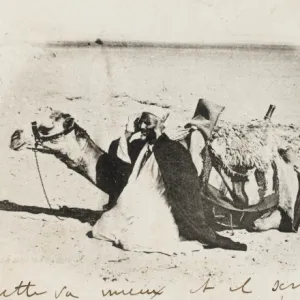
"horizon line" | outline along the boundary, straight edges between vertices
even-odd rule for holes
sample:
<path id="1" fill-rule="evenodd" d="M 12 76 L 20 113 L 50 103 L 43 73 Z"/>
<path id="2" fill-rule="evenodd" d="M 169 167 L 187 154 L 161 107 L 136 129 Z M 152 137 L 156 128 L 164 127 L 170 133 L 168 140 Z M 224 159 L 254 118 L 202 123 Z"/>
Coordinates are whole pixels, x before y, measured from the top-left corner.
<path id="1" fill-rule="evenodd" d="M 133 41 L 127 41 L 105 40 L 99 38 L 94 41 L 83 40 L 73 41 L 71 40 L 47 42 L 46 45 L 48 47 L 74 48 L 97 47 L 122 48 L 162 48 L 185 49 L 212 49 L 229 50 L 233 49 L 244 50 L 266 50 L 289 51 L 293 51 L 299 49 L 299 46 L 289 44 L 255 43 L 189 43 L 184 43 L 162 42 L 155 42 Z"/>

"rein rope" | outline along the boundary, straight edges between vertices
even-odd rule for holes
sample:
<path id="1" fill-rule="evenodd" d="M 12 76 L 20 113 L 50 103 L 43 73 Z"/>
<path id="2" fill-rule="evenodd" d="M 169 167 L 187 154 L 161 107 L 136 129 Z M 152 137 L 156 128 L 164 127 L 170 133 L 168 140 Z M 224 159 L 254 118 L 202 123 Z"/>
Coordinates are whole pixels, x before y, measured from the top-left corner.
<path id="1" fill-rule="evenodd" d="M 66 129 L 60 133 L 55 134 L 51 136 L 41 136 L 38 131 L 36 122 L 32 122 L 32 130 L 36 143 L 35 142 L 35 147 L 36 148 L 32 149 L 34 153 L 36 164 L 40 180 L 44 195 L 50 209 L 53 209 L 46 191 L 41 172 L 41 170 L 38 159 L 37 152 L 38 152 L 37 147 L 38 144 L 44 141 L 51 141 L 59 138 L 70 133 L 71 132 L 76 128 L 80 128 L 74 121 L 73 125 Z M 88 138 L 90 138 L 86 131 L 82 129 L 81 129 L 83 133 L 87 135 Z M 82 151 L 84 151 L 87 145 L 87 141 L 86 144 L 83 146 Z M 63 221 L 65 220 L 57 216 L 55 216 L 59 220 Z"/>
<path id="2" fill-rule="evenodd" d="M 40 136 L 40 135 L 37 128 L 37 124 L 35 121 L 31 123 L 32 125 L 32 131 L 36 142 L 35 145 L 35 149 L 32 149 L 34 153 L 36 164 L 37 169 L 39 176 L 41 184 L 45 198 L 50 209 L 53 209 L 50 202 L 49 198 L 47 194 L 43 180 L 39 163 L 37 153 L 37 147 L 38 143 L 40 143 L 44 141 L 50 141 L 61 137 L 61 136 L 69 134 L 70 132 L 74 130 L 75 123 L 69 128 L 60 133 L 48 137 Z M 57 219 L 62 221 L 65 220 L 57 216 L 55 216 Z"/>
<path id="3" fill-rule="evenodd" d="M 36 165 L 38 172 L 40 180 L 44 195 L 50 209 L 53 209 L 50 203 L 50 201 L 47 194 L 43 180 L 40 167 L 37 154 L 37 150 L 33 150 L 35 158 L 36 164 Z M 65 220 L 57 216 L 54 216 L 58 219 L 62 221 Z"/>

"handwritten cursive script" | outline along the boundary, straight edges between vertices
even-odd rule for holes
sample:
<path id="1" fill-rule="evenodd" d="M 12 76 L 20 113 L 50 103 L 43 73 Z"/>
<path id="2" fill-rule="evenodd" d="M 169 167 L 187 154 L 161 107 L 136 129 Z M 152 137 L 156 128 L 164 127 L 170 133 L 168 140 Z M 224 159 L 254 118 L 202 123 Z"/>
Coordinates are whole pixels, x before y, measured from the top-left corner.
<path id="1" fill-rule="evenodd" d="M 11 291 L 7 291 L 7 289 L 5 289 L 2 291 L 0 291 L 0 297 L 8 298 L 13 296 L 20 296 L 24 294 L 25 295 L 30 298 L 30 297 L 39 296 L 43 295 L 47 293 L 47 291 L 39 291 L 39 292 L 35 289 L 36 285 L 31 283 L 31 281 L 24 285 L 22 280 L 19 285 L 13 288 L 15 289 Z"/>
<path id="2" fill-rule="evenodd" d="M 274 285 L 272 289 L 273 292 L 278 291 L 283 291 L 288 289 L 292 289 L 292 290 L 296 289 L 300 287 L 300 284 L 297 284 L 297 285 L 294 283 L 293 282 L 288 284 L 281 283 L 279 280 L 277 280 Z"/>
<path id="3" fill-rule="evenodd" d="M 288 282 L 283 282 L 279 280 L 276 280 L 273 285 L 269 286 L 264 285 L 266 286 L 263 287 L 267 290 L 274 292 L 281 292 L 281 299 L 283 299 L 283 292 L 290 290 L 290 291 L 299 290 L 300 293 L 300 283 Z M 233 286 L 230 286 L 229 289 L 225 287 L 230 293 L 249 294 L 256 293 L 260 291 L 261 291 L 261 286 L 259 290 L 255 289 L 256 288 L 252 286 L 251 277 L 248 278 L 248 279 L 240 281 L 240 283 Z M 213 290 L 217 290 L 220 288 L 216 285 L 211 283 L 212 278 L 210 276 L 209 278 L 202 282 L 200 286 L 195 289 L 190 289 L 190 294 L 200 293 L 213 292 Z"/>
<path id="4" fill-rule="evenodd" d="M 35 284 L 33 284 L 30 280 L 29 282 L 25 284 L 24 284 L 22 280 L 19 285 L 16 286 L 10 290 L 6 288 L 1 291 L 0 289 L 0 297 L 9 298 L 13 298 L 14 300 L 16 296 L 20 296 L 24 295 L 28 298 L 41 296 L 50 293 L 46 290 L 41 291 L 37 288 Z M 79 297 L 75 295 L 75 294 L 68 290 L 66 286 L 63 286 L 62 288 L 57 291 L 54 292 L 54 299 L 67 298 L 71 297 L 72 298 L 79 298 Z"/>
<path id="5" fill-rule="evenodd" d="M 55 299 L 57 299 L 63 295 L 64 293 L 65 297 L 67 297 L 78 298 L 80 298 L 72 293 L 73 292 L 68 291 L 66 286 L 64 286 L 59 292 L 58 294 L 55 290 Z"/>
<path id="6" fill-rule="evenodd" d="M 52 294 L 53 299 L 79 299 L 79 296 L 65 286 L 62 287 L 51 292 L 51 291 L 37 287 L 38 286 L 30 281 L 26 282 L 22 281 L 19 284 L 10 288 L 4 288 L 0 289 L 0 298 L 5 298 L 16 299 L 17 296 L 22 296 L 27 298 L 42 297 L 46 294 L 51 296 Z M 262 285 L 259 289 L 256 289 L 252 281 L 252 278 L 242 279 L 229 286 L 230 285 L 223 284 L 220 286 L 213 282 L 213 278 L 208 277 L 199 284 L 197 288 L 188 290 L 190 294 L 202 293 L 209 294 L 213 293 L 221 289 L 225 292 L 240 294 L 240 296 L 250 294 L 254 295 L 261 292 Z M 150 296 L 152 299 L 165 293 L 167 288 L 165 287 L 153 289 L 140 288 L 116 289 L 101 289 L 103 299 L 104 298 L 118 296 Z M 295 294 L 300 291 L 300 282 L 296 283 L 292 281 L 288 282 L 286 281 L 276 280 L 274 283 L 263 285 L 263 288 L 272 293 L 277 294 L 283 299 L 285 295 L 289 295 L 290 291 Z"/>
<path id="7" fill-rule="evenodd" d="M 199 292 L 201 289 L 203 292 L 203 293 L 207 291 L 205 290 L 211 290 L 215 289 L 215 286 L 211 286 L 213 285 L 209 286 L 209 285 L 211 278 L 209 277 L 206 281 L 205 283 L 195 290 L 190 290 L 190 293 L 193 294 Z"/>
<path id="8" fill-rule="evenodd" d="M 102 296 L 105 297 L 110 296 L 108 297 L 114 296 L 118 296 L 120 295 L 127 296 L 148 295 L 153 295 L 152 299 L 157 296 L 159 296 L 163 294 L 163 291 L 165 287 L 160 288 L 162 289 L 157 290 L 153 289 L 154 290 L 145 289 L 147 290 L 139 289 L 141 290 L 134 291 L 132 287 L 129 291 L 121 290 L 112 290 L 110 289 L 106 291 L 102 290 Z"/>

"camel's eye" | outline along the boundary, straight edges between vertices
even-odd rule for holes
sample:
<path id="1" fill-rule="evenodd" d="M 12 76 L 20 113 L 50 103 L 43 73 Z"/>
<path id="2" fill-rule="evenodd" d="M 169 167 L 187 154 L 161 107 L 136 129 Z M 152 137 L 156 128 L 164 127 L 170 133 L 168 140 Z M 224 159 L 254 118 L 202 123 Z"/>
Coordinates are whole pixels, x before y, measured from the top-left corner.
<path id="1" fill-rule="evenodd" d="M 52 128 L 48 128 L 42 125 L 40 125 L 39 128 L 39 132 L 44 135 L 48 135 L 51 129 Z"/>

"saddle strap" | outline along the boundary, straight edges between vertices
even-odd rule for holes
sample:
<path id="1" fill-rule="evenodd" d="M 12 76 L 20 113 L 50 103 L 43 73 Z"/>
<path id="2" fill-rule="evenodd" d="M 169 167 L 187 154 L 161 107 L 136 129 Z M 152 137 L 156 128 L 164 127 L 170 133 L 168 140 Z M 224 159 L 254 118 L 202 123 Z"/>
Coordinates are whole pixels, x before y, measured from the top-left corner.
<path id="1" fill-rule="evenodd" d="M 202 192 L 204 188 L 208 186 L 209 180 L 213 165 L 212 162 L 209 149 L 207 144 L 206 144 L 202 151 L 203 165 L 203 170 L 199 178 L 200 178 L 200 182 L 201 190 Z"/>

